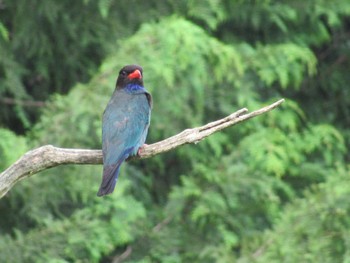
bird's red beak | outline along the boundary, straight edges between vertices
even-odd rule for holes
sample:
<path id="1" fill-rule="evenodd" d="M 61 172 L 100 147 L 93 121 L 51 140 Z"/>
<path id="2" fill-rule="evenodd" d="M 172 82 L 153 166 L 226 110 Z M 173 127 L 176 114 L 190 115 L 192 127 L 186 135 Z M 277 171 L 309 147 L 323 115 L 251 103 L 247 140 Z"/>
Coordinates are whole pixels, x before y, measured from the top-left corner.
<path id="1" fill-rule="evenodd" d="M 140 70 L 136 69 L 136 70 L 128 75 L 128 78 L 131 79 L 141 79 L 142 77 Z"/>

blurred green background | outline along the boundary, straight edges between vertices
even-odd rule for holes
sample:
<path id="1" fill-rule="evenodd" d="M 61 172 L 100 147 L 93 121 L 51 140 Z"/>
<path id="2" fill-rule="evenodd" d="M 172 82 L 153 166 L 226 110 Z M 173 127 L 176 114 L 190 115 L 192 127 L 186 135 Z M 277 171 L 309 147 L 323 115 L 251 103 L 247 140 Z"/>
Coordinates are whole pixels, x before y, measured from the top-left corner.
<path id="1" fill-rule="evenodd" d="M 350 179 L 348 150 L 350 143 L 350 0 L 204 0 L 200 1 L 174 0 L 155 1 L 71 0 L 0 0 L 0 169 L 4 170 L 29 149 L 46 144 L 72 148 L 101 148 L 101 115 L 113 91 L 119 69 L 126 64 L 135 63 L 143 65 L 145 86 L 153 94 L 154 105 L 148 143 L 156 142 L 183 130 L 210 122 L 244 107 L 254 110 L 283 97 L 287 101 L 274 111 L 214 135 L 196 145 L 188 145 L 146 160 L 128 162 L 123 166 L 115 192 L 104 198 L 95 197 L 101 180 L 102 166 L 68 166 L 53 168 L 20 182 L 0 201 L 0 262 L 131 262 L 136 263 L 169 262 L 350 262 Z"/>

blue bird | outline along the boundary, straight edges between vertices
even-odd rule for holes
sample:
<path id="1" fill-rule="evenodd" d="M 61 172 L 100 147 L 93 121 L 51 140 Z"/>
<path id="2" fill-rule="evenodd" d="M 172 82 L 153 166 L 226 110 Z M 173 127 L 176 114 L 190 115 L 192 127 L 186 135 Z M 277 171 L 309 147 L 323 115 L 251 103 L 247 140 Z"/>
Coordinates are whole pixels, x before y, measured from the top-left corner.
<path id="1" fill-rule="evenodd" d="M 140 148 L 145 142 L 150 122 L 152 103 L 152 96 L 145 90 L 143 82 L 143 72 L 142 67 L 135 65 L 127 65 L 120 70 L 116 84 L 116 88 L 103 114 L 102 131 L 103 167 L 103 176 L 101 185 L 97 195 L 102 196 L 112 193 L 115 187 L 121 165 L 127 158 L 138 154 Z"/>

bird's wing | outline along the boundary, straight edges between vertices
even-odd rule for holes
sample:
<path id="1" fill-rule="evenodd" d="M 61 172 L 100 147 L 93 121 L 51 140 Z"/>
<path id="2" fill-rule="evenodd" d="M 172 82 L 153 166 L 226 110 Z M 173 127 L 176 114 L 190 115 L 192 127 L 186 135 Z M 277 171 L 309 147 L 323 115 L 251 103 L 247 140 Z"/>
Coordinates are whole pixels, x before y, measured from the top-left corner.
<path id="1" fill-rule="evenodd" d="M 152 96 L 146 91 L 140 97 L 139 105 L 140 111 L 144 114 L 137 116 L 141 119 L 138 120 L 144 125 L 140 128 L 141 135 L 140 133 L 139 139 L 140 138 L 132 154 L 136 155 L 138 150 L 145 142 L 147 136 L 150 123 L 151 116 L 152 102 Z"/>

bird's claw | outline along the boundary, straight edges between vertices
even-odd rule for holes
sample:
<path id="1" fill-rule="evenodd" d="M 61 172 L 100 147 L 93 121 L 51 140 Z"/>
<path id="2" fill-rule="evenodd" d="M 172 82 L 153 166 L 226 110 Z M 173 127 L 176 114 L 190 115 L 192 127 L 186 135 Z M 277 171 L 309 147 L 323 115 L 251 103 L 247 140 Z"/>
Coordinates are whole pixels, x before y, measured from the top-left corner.
<path id="1" fill-rule="evenodd" d="M 148 145 L 146 144 L 142 144 L 144 145 L 140 146 L 137 152 L 137 155 L 140 156 L 141 154 L 141 153 L 145 147 L 146 146 Z"/>

